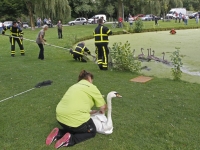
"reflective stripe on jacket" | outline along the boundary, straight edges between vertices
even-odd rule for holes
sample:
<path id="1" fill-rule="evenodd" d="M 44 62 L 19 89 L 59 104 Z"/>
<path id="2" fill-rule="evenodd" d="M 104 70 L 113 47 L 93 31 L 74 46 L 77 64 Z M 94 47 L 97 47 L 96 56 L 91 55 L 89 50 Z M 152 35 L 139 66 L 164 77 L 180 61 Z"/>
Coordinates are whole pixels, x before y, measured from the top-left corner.
<path id="1" fill-rule="evenodd" d="M 99 24 L 97 28 L 95 29 L 94 34 L 95 39 L 95 43 L 100 43 L 105 44 L 103 43 L 107 44 L 109 42 L 108 38 L 109 37 L 107 36 L 112 34 L 112 31 L 106 27 L 100 24 Z"/>
<path id="2" fill-rule="evenodd" d="M 7 26 L 3 28 L 3 30 L 4 34 L 6 30 L 9 29 L 10 30 L 10 34 L 13 36 L 23 36 L 23 32 L 19 27 Z"/>
<path id="3" fill-rule="evenodd" d="M 84 45 L 83 43 L 79 43 L 76 47 L 74 51 L 72 52 L 82 55 L 84 55 L 84 52 L 87 52 L 89 55 L 90 53 L 89 49 L 85 46 Z"/>

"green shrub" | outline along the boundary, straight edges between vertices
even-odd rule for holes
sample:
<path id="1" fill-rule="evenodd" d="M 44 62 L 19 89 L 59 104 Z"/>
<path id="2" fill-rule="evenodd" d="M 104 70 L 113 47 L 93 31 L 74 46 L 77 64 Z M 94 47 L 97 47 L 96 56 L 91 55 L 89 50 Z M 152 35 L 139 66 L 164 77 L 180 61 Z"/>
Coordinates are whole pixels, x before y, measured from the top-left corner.
<path id="1" fill-rule="evenodd" d="M 129 33 L 133 33 L 134 32 L 134 28 L 132 24 L 132 27 L 129 23 L 126 27 L 126 31 L 131 32 Z"/>
<path id="2" fill-rule="evenodd" d="M 120 70 L 127 70 L 133 72 L 139 72 L 141 69 L 141 62 L 137 60 L 137 59 L 133 57 L 133 51 L 131 51 L 130 47 L 130 43 L 128 43 L 128 40 L 123 46 L 121 42 L 119 43 L 114 43 L 110 51 L 110 55 L 112 60 L 113 69 Z"/>
<path id="3" fill-rule="evenodd" d="M 135 26 L 134 30 L 137 34 L 138 33 L 142 32 L 143 28 L 143 21 L 140 19 L 139 19 L 135 21 Z"/>
<path id="4" fill-rule="evenodd" d="M 172 70 L 173 79 L 176 80 L 180 80 L 182 73 L 181 68 L 183 64 L 181 60 L 181 57 L 179 53 L 179 48 L 176 48 L 177 50 L 173 52 L 171 56 L 170 55 L 171 59 L 173 65 Z"/>

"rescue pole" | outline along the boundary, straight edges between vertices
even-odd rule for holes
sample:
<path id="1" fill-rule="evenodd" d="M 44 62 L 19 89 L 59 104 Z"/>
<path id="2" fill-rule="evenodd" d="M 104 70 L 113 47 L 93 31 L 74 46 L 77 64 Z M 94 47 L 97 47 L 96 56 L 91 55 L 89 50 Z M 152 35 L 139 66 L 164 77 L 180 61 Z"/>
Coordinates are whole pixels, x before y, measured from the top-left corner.
<path id="1" fill-rule="evenodd" d="M 27 38 L 14 36 L 10 35 L 2 34 L 2 35 L 11 37 L 15 38 L 19 38 L 32 42 L 37 43 L 35 42 L 37 41 L 33 40 Z M 64 49 L 70 51 L 70 49 L 68 48 L 63 47 L 51 44 L 45 42 L 45 44 L 43 45 L 45 45 L 57 48 Z M 96 57 L 94 55 L 90 54 L 87 54 L 92 57 L 94 62 L 96 61 Z"/>
<path id="2" fill-rule="evenodd" d="M 46 86 L 51 85 L 53 81 L 49 80 L 48 80 L 38 83 L 32 88 L 22 92 L 9 97 L 2 100 L 0 100 L 0 103 L 7 100 L 15 97 L 21 95 L 25 93 L 33 90 L 37 88 L 40 88 Z"/>

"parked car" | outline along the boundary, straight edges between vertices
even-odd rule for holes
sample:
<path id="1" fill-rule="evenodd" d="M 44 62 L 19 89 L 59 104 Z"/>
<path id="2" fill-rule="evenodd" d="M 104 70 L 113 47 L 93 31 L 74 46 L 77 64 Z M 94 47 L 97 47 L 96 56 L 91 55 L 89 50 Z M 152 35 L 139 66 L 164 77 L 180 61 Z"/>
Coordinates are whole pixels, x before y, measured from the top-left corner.
<path id="1" fill-rule="evenodd" d="M 146 21 L 150 21 L 154 20 L 154 15 L 150 14 L 148 14 L 143 17 L 141 17 L 141 20 Z"/>
<path id="2" fill-rule="evenodd" d="M 29 28 L 29 26 L 27 22 L 23 22 L 23 25 L 22 25 L 24 29 Z"/>
<path id="3" fill-rule="evenodd" d="M 98 17 L 93 16 L 92 18 L 88 19 L 88 23 L 90 24 L 94 24 L 97 23 Z"/>
<path id="4" fill-rule="evenodd" d="M 88 19 L 88 23 L 92 24 L 97 23 L 98 19 L 100 19 L 102 16 L 104 20 L 103 19 L 104 24 L 107 20 L 106 19 L 106 15 L 102 14 L 99 14 L 92 17 L 93 18 Z"/>
<path id="5" fill-rule="evenodd" d="M 195 18 L 198 13 L 199 12 L 195 12 L 189 15 L 190 20 L 191 19 Z"/>
<path id="6" fill-rule="evenodd" d="M 87 24 L 87 22 L 86 18 L 80 17 L 82 18 L 77 18 L 73 21 L 68 22 L 68 25 L 72 26 L 73 25 L 83 25 Z"/>
<path id="7" fill-rule="evenodd" d="M 4 26 L 11 26 L 13 22 L 14 21 L 6 21 L 2 24 L 4 24 Z"/>

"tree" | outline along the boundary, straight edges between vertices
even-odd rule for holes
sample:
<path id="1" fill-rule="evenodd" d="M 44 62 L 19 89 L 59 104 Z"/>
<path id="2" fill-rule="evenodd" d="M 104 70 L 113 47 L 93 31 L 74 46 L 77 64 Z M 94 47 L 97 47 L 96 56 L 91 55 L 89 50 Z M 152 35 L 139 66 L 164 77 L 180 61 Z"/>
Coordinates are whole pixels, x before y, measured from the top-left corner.
<path id="1" fill-rule="evenodd" d="M 177 7 L 183 8 L 181 7 L 183 7 L 183 3 L 182 0 L 177 0 Z"/>
<path id="2" fill-rule="evenodd" d="M 158 15 L 160 16 L 161 12 L 161 5 L 159 1 L 157 0 L 156 1 L 152 3 L 151 8 L 152 12 L 151 10 L 151 14 Z"/>
<path id="3" fill-rule="evenodd" d="M 168 9 L 169 4 L 169 0 L 162 0 L 160 1 L 161 5 L 161 13 L 163 17 L 167 14 L 169 7 Z"/>
<path id="4" fill-rule="evenodd" d="M 69 0 L 69 3 L 72 9 L 74 17 L 76 14 L 76 17 L 84 17 L 88 18 L 88 14 L 92 12 L 96 12 L 94 11 L 99 9 L 98 8 L 97 6 L 99 6 L 99 4 L 102 4 L 97 0 L 98 1 L 89 0 Z"/>
<path id="5" fill-rule="evenodd" d="M 68 0 L 45 0 L 43 1 L 36 1 L 38 2 L 34 4 L 34 11 L 36 15 L 36 16 L 40 16 L 41 18 L 45 18 L 47 17 L 53 19 L 51 20 L 57 19 L 56 21 L 60 20 L 64 20 L 68 18 L 70 15 L 71 17 L 71 9 L 69 5 Z"/>
<path id="6" fill-rule="evenodd" d="M 193 10 L 199 11 L 200 9 L 200 0 L 183 0 L 183 7 L 184 7 L 188 10 L 195 11 Z"/>
<path id="7" fill-rule="evenodd" d="M 30 18 L 30 22 L 32 30 L 36 29 L 35 28 L 35 20 L 34 15 L 40 16 L 41 18 L 43 17 L 47 17 L 47 16 L 53 19 L 55 18 L 59 20 L 60 19 L 64 19 L 70 16 L 71 15 L 70 12 L 71 12 L 70 7 L 67 0 L 47 0 L 43 1 L 37 0 L 24 0 L 24 1 L 26 5 L 28 10 L 28 14 Z"/>
<path id="8" fill-rule="evenodd" d="M 0 3 L 0 15 L 1 13 L 0 19 L 3 20 L 16 20 L 20 18 L 22 14 L 27 13 L 27 10 L 24 3 L 23 4 L 23 0 L 1 0 Z"/>
<path id="9" fill-rule="evenodd" d="M 115 9 L 114 11 L 114 6 L 110 4 L 106 7 L 106 11 L 109 15 L 111 18 L 113 16 Z"/>
<path id="10" fill-rule="evenodd" d="M 123 1 L 124 0 L 118 0 L 118 17 L 119 17 L 124 17 L 123 10 L 123 4 L 124 6 Z M 123 19 L 124 19 L 125 18 L 123 18 Z"/>
<path id="11" fill-rule="evenodd" d="M 35 24 L 33 15 L 34 11 L 34 4 L 38 1 L 36 0 L 24 0 L 24 1 L 26 5 L 28 10 L 28 14 L 30 18 L 31 29 L 34 30 L 35 28 Z"/>

